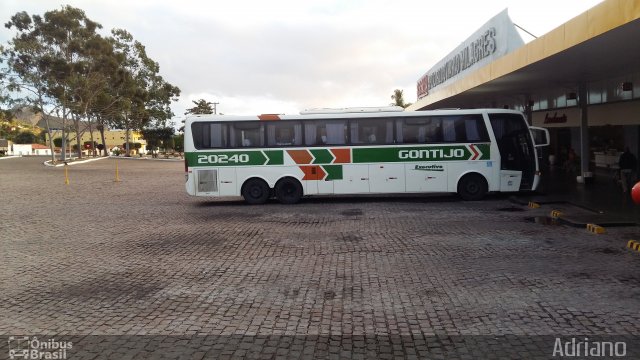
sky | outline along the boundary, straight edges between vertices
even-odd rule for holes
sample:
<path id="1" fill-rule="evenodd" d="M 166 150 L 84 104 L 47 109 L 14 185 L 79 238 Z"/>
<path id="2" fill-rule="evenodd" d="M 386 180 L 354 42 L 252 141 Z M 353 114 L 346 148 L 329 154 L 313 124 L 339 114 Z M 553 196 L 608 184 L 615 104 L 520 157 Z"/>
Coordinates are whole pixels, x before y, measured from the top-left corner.
<path id="1" fill-rule="evenodd" d="M 146 47 L 148 55 L 160 64 L 160 73 L 167 81 L 181 89 L 180 100 L 173 104 L 174 122 L 179 123 L 194 100 L 202 99 L 218 103 L 217 112 L 232 115 L 253 115 L 267 113 L 296 114 L 305 109 L 323 107 L 389 106 L 394 89 L 403 89 L 405 102 L 416 101 L 416 82 L 426 72 L 495 15 L 507 8 L 512 21 L 536 36 L 541 36 L 599 3 L 602 0 L 449 0 L 445 1 L 405 0 L 272 0 L 268 1 L 126 0 L 2 0 L 0 7 L 0 20 L 4 25 L 17 11 L 27 11 L 31 16 L 68 5 L 83 9 L 89 18 L 101 24 L 105 36 L 114 28 L 124 28 Z M 16 32 L 0 28 L 0 44 L 6 44 Z M 534 40 L 531 36 L 521 33 L 525 43 Z"/>

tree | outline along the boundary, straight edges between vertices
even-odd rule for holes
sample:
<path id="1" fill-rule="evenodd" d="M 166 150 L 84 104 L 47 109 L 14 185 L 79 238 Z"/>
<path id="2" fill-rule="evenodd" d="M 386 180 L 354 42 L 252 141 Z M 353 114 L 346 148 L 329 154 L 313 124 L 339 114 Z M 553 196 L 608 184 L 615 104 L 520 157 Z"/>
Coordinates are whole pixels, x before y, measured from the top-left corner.
<path id="1" fill-rule="evenodd" d="M 29 131 L 23 131 L 19 133 L 14 137 L 13 142 L 17 144 L 31 144 L 36 143 L 36 139 L 37 139 L 36 135 Z"/>
<path id="2" fill-rule="evenodd" d="M 94 119 L 105 146 L 104 131 L 106 127 L 118 128 L 126 130 L 127 155 L 129 155 L 130 130 L 137 130 L 151 124 L 157 127 L 169 127 L 172 114 L 170 104 L 180 95 L 180 90 L 163 79 L 159 74 L 159 64 L 147 56 L 145 47 L 124 30 L 114 29 L 111 37 L 105 38 L 96 33 L 101 25 L 87 18 L 81 9 L 66 6 L 61 9 L 47 12 L 42 16 L 19 12 L 6 24 L 6 28 L 15 28 L 17 33 L 6 49 L 0 47 L 1 55 L 0 62 L 6 62 L 9 74 L 0 73 L 0 98 L 4 97 L 4 88 L 21 93 L 27 92 L 31 94 L 27 99 L 38 110 L 43 112 L 50 140 L 52 133 L 49 123 L 49 114 L 62 112 L 62 154 L 65 154 L 67 120 L 72 121 L 76 134 L 78 156 L 82 156 L 80 140 L 85 128 L 81 128 L 81 121 L 87 124 L 91 134 Z M 53 155 L 53 142 L 50 142 Z"/>
<path id="3" fill-rule="evenodd" d="M 163 141 L 163 146 L 165 150 L 165 154 L 166 152 L 167 154 L 168 150 L 175 150 L 175 145 L 174 141 L 173 136 Z"/>
<path id="4" fill-rule="evenodd" d="M 406 108 L 412 104 L 410 103 L 405 103 L 403 96 L 403 90 L 397 89 L 395 89 L 393 95 L 391 95 L 391 99 L 395 101 L 389 105 L 399 106 L 405 108 Z"/>
<path id="5" fill-rule="evenodd" d="M 146 128 L 141 130 L 141 133 L 142 137 L 146 140 L 147 145 L 147 149 L 152 152 L 152 156 L 155 157 L 155 153 L 154 152 L 160 144 L 160 140 L 159 136 L 158 129 L 152 128 Z"/>
<path id="6" fill-rule="evenodd" d="M 191 101 L 196 105 L 193 107 L 186 110 L 185 115 L 196 114 L 212 114 L 215 112 L 213 107 L 214 103 L 206 101 L 205 99 L 201 99 L 196 101 Z M 184 126 L 183 124 L 178 131 L 184 132 Z M 185 120 L 181 120 L 184 125 Z"/>
<path id="7" fill-rule="evenodd" d="M 43 22 L 36 22 L 36 31 L 40 31 L 44 34 L 43 41 L 49 52 L 47 59 L 51 73 L 49 84 L 49 91 L 57 100 L 62 107 L 63 119 L 69 116 L 73 124 L 76 135 L 76 149 L 78 157 L 82 157 L 81 133 L 85 130 L 80 128 L 81 119 L 86 119 L 87 109 L 95 93 L 95 88 L 100 88 L 95 79 L 103 78 L 97 69 L 99 61 L 95 58 L 101 55 L 105 42 L 103 38 L 95 32 L 103 26 L 87 18 L 83 10 L 69 6 L 64 6 L 61 10 L 46 11 Z"/>
<path id="8" fill-rule="evenodd" d="M 22 94 L 22 100 L 43 113 L 46 130 L 51 140 L 52 132 L 49 122 L 49 116 L 58 107 L 55 98 L 48 90 L 52 75 L 49 58 L 51 53 L 45 45 L 45 33 L 38 29 L 43 20 L 40 16 L 30 16 L 24 11 L 12 16 L 10 21 L 5 24 L 8 29 L 15 27 L 18 32 L 14 38 L 10 40 L 7 48 L 3 48 L 1 53 L 2 61 L 7 63 L 6 73 L 0 79 L 5 87 L 10 91 Z M 52 140 L 50 146 L 53 162 L 55 162 L 55 156 Z M 49 112 L 44 110 L 49 107 Z"/>
<path id="9" fill-rule="evenodd" d="M 54 112 L 62 111 L 63 145 L 63 160 L 66 146 L 66 120 L 72 121 L 75 133 L 78 157 L 82 156 L 80 142 L 81 136 L 85 129 L 80 126 L 82 121 L 91 124 L 90 110 L 100 94 L 108 85 L 108 80 L 115 71 L 117 64 L 111 43 L 97 33 L 101 25 L 89 19 L 83 10 L 66 5 L 62 9 L 45 12 L 44 16 L 35 15 L 30 16 L 25 12 L 16 13 L 6 25 L 7 28 L 15 28 L 18 33 L 9 44 L 10 46 L 2 53 L 15 80 L 8 85 L 10 89 L 22 92 L 29 91 L 33 96 L 29 99 L 38 111 L 42 112 L 50 139 L 49 115 Z"/>
<path id="10" fill-rule="evenodd" d="M 212 106 L 214 103 L 206 101 L 205 99 L 201 99 L 196 101 L 191 101 L 196 105 L 193 107 L 188 109 L 185 113 L 185 115 L 194 114 L 213 114 L 214 110 Z"/>
<path id="11" fill-rule="evenodd" d="M 174 144 L 174 148 L 177 152 L 182 153 L 184 150 L 184 134 L 178 134 L 173 137 Z"/>
<path id="12" fill-rule="evenodd" d="M 126 143 L 129 144 L 130 130 L 141 129 L 151 123 L 159 127 L 166 127 L 172 115 L 170 108 L 171 101 L 176 101 L 180 93 L 179 89 L 164 80 L 159 74 L 159 64 L 148 57 L 144 46 L 133 38 L 127 31 L 120 29 L 112 30 L 115 51 L 123 57 L 124 70 L 121 77 L 122 84 L 118 103 L 121 115 L 115 119 L 115 126 L 126 130 Z M 129 156 L 129 148 L 127 147 L 125 155 Z"/>
<path id="13" fill-rule="evenodd" d="M 166 127 L 162 128 L 146 128 L 141 130 L 142 137 L 146 140 L 148 150 L 153 152 L 162 145 L 165 150 L 169 147 L 173 147 L 173 145 L 169 143 L 172 139 L 175 131 L 173 127 Z M 154 158 L 156 153 L 153 153 Z"/>

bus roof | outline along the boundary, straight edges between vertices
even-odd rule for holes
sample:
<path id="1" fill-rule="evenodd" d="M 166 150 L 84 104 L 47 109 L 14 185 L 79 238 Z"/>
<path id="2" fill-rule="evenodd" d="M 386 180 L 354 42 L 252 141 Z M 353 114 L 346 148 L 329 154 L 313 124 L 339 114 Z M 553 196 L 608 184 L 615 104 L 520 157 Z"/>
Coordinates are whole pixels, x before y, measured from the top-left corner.
<path id="1" fill-rule="evenodd" d="M 503 113 L 522 114 L 522 112 L 515 110 L 486 108 L 480 109 L 449 109 L 435 110 L 413 111 L 401 111 L 396 110 L 382 111 L 383 110 L 364 112 L 366 111 L 340 111 L 340 109 L 312 109 L 303 111 L 298 115 L 272 114 L 266 114 L 250 116 L 222 115 L 207 114 L 201 115 L 191 115 L 186 118 L 185 123 L 211 121 L 217 122 L 238 121 L 256 121 L 299 120 L 335 119 L 356 118 L 368 118 L 413 117 L 447 115 L 472 114 L 495 113 Z M 384 109 L 382 108 L 348 108 L 351 109 Z"/>

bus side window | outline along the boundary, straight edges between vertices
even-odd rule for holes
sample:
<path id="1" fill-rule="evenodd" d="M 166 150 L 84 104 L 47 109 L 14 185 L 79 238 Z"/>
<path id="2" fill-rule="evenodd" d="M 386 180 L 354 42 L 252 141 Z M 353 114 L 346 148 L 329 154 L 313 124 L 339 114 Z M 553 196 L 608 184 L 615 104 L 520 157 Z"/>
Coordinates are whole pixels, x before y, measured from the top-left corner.
<path id="1" fill-rule="evenodd" d="M 228 126 L 227 124 L 215 123 L 196 122 L 192 124 L 192 130 L 195 149 L 201 149 L 222 148 L 227 147 L 227 138 Z"/>
<path id="2" fill-rule="evenodd" d="M 302 145 L 302 124 L 299 122 L 281 121 L 283 122 L 278 122 L 267 124 L 267 146 L 285 146 Z"/>
<path id="3" fill-rule="evenodd" d="M 350 144 L 389 144 L 393 143 L 393 120 L 377 119 L 354 119 L 349 122 L 350 128 Z"/>
<path id="4" fill-rule="evenodd" d="M 230 125 L 230 131 L 231 147 L 259 147 L 264 146 L 264 126 L 257 122 L 238 122 Z"/>
<path id="5" fill-rule="evenodd" d="M 305 125 L 305 144 L 310 146 L 317 145 L 342 145 L 346 144 L 346 120 L 327 120 L 325 121 L 318 121 L 311 123 Z"/>
<path id="6" fill-rule="evenodd" d="M 443 140 L 442 123 L 442 119 L 433 117 L 429 119 L 429 120 L 425 126 L 425 142 L 429 143 L 442 142 Z"/>
<path id="7" fill-rule="evenodd" d="M 442 126 L 444 141 L 447 142 L 468 142 L 489 141 L 488 134 L 484 125 L 484 121 L 481 115 L 463 115 L 459 116 L 448 116 L 442 118 Z"/>
<path id="8" fill-rule="evenodd" d="M 407 118 L 398 122 L 398 126 L 396 128 L 397 143 L 429 143 L 440 142 L 442 141 L 441 130 L 441 119 L 436 117 L 417 117 L 415 118 Z"/>

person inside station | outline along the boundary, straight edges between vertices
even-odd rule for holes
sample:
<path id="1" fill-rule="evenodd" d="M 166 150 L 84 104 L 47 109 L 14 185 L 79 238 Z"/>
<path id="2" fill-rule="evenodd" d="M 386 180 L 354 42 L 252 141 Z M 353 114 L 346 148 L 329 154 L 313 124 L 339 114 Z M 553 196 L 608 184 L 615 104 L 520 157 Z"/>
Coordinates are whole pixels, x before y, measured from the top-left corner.
<path id="1" fill-rule="evenodd" d="M 577 167 L 577 155 L 574 150 L 573 148 L 570 148 L 567 154 L 567 156 L 564 164 L 563 165 L 564 170 L 568 173 L 573 173 L 576 171 Z"/>
<path id="2" fill-rule="evenodd" d="M 628 145 L 620 156 L 619 161 L 620 177 L 622 186 L 622 190 L 625 194 L 628 192 L 635 182 L 635 172 L 637 164 L 637 160 L 634 154 L 630 152 Z"/>

